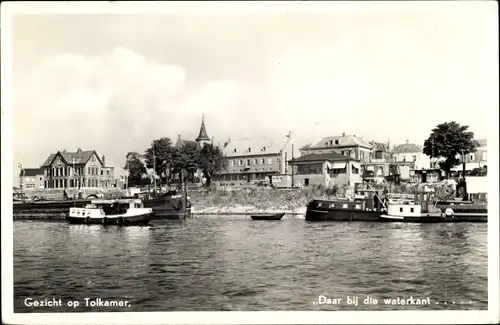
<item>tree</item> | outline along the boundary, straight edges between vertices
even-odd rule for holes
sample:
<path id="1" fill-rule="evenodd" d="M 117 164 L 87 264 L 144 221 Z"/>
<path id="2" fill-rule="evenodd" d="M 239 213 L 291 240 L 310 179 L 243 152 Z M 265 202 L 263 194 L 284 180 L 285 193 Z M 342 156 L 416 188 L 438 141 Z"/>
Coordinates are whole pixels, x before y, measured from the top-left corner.
<path id="1" fill-rule="evenodd" d="M 462 155 L 475 151 L 478 145 L 477 141 L 475 141 L 473 132 L 467 131 L 469 126 L 465 125 L 461 125 L 454 121 L 452 122 L 447 122 L 437 125 L 432 131 L 428 139 L 425 139 L 423 153 L 432 158 L 440 158 L 445 159 L 439 163 L 439 167 L 445 171 L 447 178 L 451 169 L 452 168 L 460 163 Z"/>
<path id="2" fill-rule="evenodd" d="M 135 152 L 128 152 L 126 155 L 126 160 L 124 168 L 128 173 L 128 182 L 129 186 L 135 186 L 143 184 L 143 178 L 146 173 L 146 168 L 140 158 L 141 158 L 139 154 Z"/>
<path id="3" fill-rule="evenodd" d="M 199 162 L 200 152 L 200 148 L 197 143 L 189 142 L 179 149 L 174 151 L 173 166 L 173 170 L 178 173 L 180 173 L 182 169 L 188 172 L 188 174 L 194 174 L 198 168 Z M 184 181 L 187 181 L 187 175 L 185 175 Z"/>
<path id="4" fill-rule="evenodd" d="M 176 153 L 177 148 L 174 148 L 170 139 L 171 138 L 163 137 L 162 138 L 155 140 L 151 143 L 151 147 L 145 151 L 144 156 L 147 168 L 155 168 L 156 175 L 160 177 L 160 181 L 168 183 L 170 172 L 174 164 L 174 160 Z"/>
<path id="5" fill-rule="evenodd" d="M 206 185 L 209 186 L 211 185 L 211 181 L 214 174 L 222 170 L 222 169 L 227 163 L 227 162 L 221 149 L 217 147 L 212 144 L 206 144 L 200 149 L 199 160 L 199 167 L 203 172 L 204 176 L 207 180 Z"/>

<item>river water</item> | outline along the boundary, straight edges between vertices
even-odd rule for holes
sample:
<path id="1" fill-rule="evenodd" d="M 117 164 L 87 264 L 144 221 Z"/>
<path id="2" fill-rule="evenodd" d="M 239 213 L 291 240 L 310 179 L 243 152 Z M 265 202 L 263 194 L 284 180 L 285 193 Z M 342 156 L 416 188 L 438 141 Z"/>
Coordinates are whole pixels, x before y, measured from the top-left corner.
<path id="1" fill-rule="evenodd" d="M 431 224 L 344 222 L 310 223 L 301 218 L 285 216 L 282 221 L 254 221 L 244 216 L 202 216 L 184 221 L 170 221 L 152 226 L 132 227 L 70 225 L 63 222 L 14 222 L 14 312 L 166 311 L 352 310 L 428 310 L 487 309 L 487 224 Z M 129 301 L 124 307 L 86 307 L 85 297 L 89 303 L 96 298 Z M 25 305 L 26 297 L 34 300 L 61 299 L 62 307 L 30 307 Z M 417 305 L 417 300 L 404 300 L 408 304 L 386 305 L 385 298 L 427 300 L 431 305 Z M 77 308 L 66 306 L 73 301 L 80 302 Z M 354 306 L 354 297 L 358 297 L 358 305 Z M 325 302 L 328 297 L 332 304 L 316 303 Z"/>

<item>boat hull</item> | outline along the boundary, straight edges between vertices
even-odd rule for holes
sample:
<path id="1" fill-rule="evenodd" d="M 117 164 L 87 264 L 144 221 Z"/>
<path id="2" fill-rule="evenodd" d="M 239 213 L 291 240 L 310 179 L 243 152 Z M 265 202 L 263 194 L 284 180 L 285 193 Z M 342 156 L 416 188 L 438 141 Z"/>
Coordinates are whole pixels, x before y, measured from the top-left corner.
<path id="1" fill-rule="evenodd" d="M 380 217 L 380 222 L 395 222 L 418 223 L 455 223 L 468 222 L 483 223 L 487 222 L 487 213 L 461 213 L 451 216 L 429 215 L 396 217 L 384 215 Z"/>
<path id="2" fill-rule="evenodd" d="M 381 211 L 364 209 L 365 204 L 364 202 L 350 201 L 340 201 L 318 200 L 313 200 L 308 203 L 305 217 L 306 221 L 379 221 L 381 216 L 384 212 Z"/>
<path id="3" fill-rule="evenodd" d="M 264 220 L 273 221 L 281 220 L 285 214 L 286 213 L 279 213 L 281 214 L 265 215 L 252 215 L 251 218 L 253 220 Z"/>
<path id="4" fill-rule="evenodd" d="M 121 226 L 134 225 L 146 225 L 150 223 L 154 218 L 154 212 L 131 216 L 108 216 L 96 218 L 97 217 L 70 216 L 66 218 L 67 222 L 71 224 L 84 224 L 91 225 L 95 224 L 108 225 L 117 225 Z"/>
<path id="5" fill-rule="evenodd" d="M 175 220 L 183 219 L 187 218 L 191 216 L 191 207 L 188 203 L 186 207 L 177 203 L 178 199 L 166 196 L 168 197 L 161 197 L 150 199 L 143 200 L 144 208 L 152 208 L 155 214 L 154 216 L 154 220 L 170 219 Z"/>

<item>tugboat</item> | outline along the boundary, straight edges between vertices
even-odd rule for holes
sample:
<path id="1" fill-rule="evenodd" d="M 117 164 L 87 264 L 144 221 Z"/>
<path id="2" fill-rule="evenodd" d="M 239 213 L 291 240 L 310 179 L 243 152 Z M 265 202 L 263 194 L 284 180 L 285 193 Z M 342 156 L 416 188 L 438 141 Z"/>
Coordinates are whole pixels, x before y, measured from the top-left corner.
<path id="1" fill-rule="evenodd" d="M 487 214 L 479 213 L 473 215 L 471 212 L 463 213 L 456 213 L 450 208 L 446 208 L 443 212 L 443 210 L 432 206 L 428 208 L 428 212 L 422 212 L 421 204 L 416 203 L 412 200 L 404 199 L 399 200 L 391 200 L 388 205 L 388 209 L 387 214 L 381 215 L 380 220 L 386 222 L 406 222 L 429 223 L 443 223 L 466 222 L 487 222 Z"/>
<path id="2" fill-rule="evenodd" d="M 137 199 L 123 199 L 121 200 L 93 200 L 83 208 L 77 207 L 70 208 L 70 212 L 66 219 L 69 223 L 76 224 L 92 224 L 115 225 L 132 225 L 147 224 L 154 218 L 154 211 L 150 208 L 144 208 L 142 201 Z"/>

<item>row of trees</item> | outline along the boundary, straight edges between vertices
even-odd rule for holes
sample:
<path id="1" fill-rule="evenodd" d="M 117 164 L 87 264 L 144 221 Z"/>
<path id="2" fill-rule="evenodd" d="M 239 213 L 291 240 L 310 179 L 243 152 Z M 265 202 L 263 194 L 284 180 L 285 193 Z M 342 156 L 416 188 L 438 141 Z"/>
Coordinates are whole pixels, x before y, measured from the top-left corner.
<path id="1" fill-rule="evenodd" d="M 174 175 L 183 172 L 185 176 L 194 174 L 197 170 L 201 170 L 206 181 L 206 185 L 210 186 L 213 175 L 222 169 L 225 163 L 224 154 L 220 148 L 211 144 L 205 144 L 201 147 L 196 143 L 192 142 L 188 142 L 181 148 L 175 148 L 169 137 L 164 137 L 153 141 L 143 154 L 132 152 L 127 153 L 124 169 L 128 171 L 128 182 L 129 186 L 147 185 L 152 181 L 147 177 L 147 168 L 155 168 L 155 173 L 161 183 L 170 184 Z"/>

